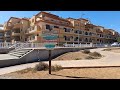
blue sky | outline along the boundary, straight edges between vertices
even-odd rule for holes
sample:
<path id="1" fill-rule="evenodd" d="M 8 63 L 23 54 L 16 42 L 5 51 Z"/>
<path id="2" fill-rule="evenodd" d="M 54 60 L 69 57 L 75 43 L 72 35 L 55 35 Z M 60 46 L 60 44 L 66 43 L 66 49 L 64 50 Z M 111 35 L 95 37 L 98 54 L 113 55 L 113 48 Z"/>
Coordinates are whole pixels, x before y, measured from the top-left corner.
<path id="1" fill-rule="evenodd" d="M 98 25 L 102 26 L 106 28 L 113 29 L 119 32 L 120 32 L 120 11 L 49 11 L 53 14 L 55 14 L 61 17 L 66 18 L 70 17 L 75 18 L 80 18 L 82 14 L 85 14 L 81 17 L 84 18 L 88 18 L 91 22 L 92 23 L 96 25 Z M 0 24 L 2 24 L 6 21 L 11 17 L 26 17 L 30 18 L 34 15 L 35 15 L 41 11 L 0 11 Z"/>

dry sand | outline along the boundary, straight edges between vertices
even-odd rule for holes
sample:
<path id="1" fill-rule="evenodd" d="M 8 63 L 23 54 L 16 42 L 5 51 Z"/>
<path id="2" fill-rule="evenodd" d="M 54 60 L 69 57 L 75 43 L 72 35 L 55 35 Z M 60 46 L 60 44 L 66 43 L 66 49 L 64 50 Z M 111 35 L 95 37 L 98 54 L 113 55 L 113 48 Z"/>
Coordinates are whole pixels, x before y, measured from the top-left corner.
<path id="1" fill-rule="evenodd" d="M 112 52 L 119 53 L 120 53 L 120 47 L 113 47 L 105 49 L 108 50 Z"/>
<path id="2" fill-rule="evenodd" d="M 91 55 L 83 53 L 81 52 L 83 51 L 80 51 L 76 52 L 69 52 L 59 56 L 56 58 L 52 60 L 61 60 L 59 61 L 64 60 L 86 60 L 87 57 L 91 56 Z M 92 57 L 95 59 L 99 59 L 101 57 Z"/>
<path id="3" fill-rule="evenodd" d="M 33 72 L 29 71 L 29 72 L 23 74 L 19 73 L 16 72 L 0 76 L 0 78 L 4 78 L 8 79 L 6 78 L 11 79 L 11 78 L 14 79 L 120 79 L 120 67 L 110 67 L 112 68 L 108 67 L 110 68 L 88 68 L 72 69 L 65 69 L 58 71 L 54 72 L 53 71 L 51 76 L 50 74 L 49 76 L 48 71 L 43 71 Z"/>

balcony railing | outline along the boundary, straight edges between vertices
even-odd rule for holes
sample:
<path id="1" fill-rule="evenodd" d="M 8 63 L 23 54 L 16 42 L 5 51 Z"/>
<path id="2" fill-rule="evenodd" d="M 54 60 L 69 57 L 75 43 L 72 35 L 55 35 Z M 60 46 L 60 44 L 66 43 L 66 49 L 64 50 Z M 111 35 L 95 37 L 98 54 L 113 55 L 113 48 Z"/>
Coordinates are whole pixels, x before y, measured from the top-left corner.
<path id="1" fill-rule="evenodd" d="M 33 28 L 31 27 L 26 30 L 26 34 L 30 34 L 35 33 L 40 31 L 38 27 L 36 26 Z"/>
<path id="2" fill-rule="evenodd" d="M 4 36 L 6 37 L 10 37 L 10 34 L 5 34 Z"/>
<path id="3" fill-rule="evenodd" d="M 37 36 L 30 38 L 28 38 L 28 42 L 33 42 L 37 40 Z"/>
<path id="4" fill-rule="evenodd" d="M 12 32 L 12 36 L 19 36 L 21 34 L 18 32 Z"/>
<path id="5" fill-rule="evenodd" d="M 3 38 L 4 36 L 5 35 L 0 35 L 0 38 Z"/>

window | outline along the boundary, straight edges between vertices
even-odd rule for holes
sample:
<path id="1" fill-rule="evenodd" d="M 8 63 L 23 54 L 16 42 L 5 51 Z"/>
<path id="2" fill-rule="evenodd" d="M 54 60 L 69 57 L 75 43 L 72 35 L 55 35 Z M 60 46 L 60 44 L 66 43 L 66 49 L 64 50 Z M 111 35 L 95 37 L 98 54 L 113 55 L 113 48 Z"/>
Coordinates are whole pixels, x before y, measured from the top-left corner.
<path id="1" fill-rule="evenodd" d="M 70 37 L 64 36 L 65 41 L 70 41 Z"/>
<path id="2" fill-rule="evenodd" d="M 79 34 L 82 34 L 82 31 L 79 31 Z"/>
<path id="3" fill-rule="evenodd" d="M 64 28 L 65 32 L 67 32 L 67 28 Z"/>
<path id="4" fill-rule="evenodd" d="M 92 39 L 90 37 L 89 42 L 92 42 Z"/>
<path id="5" fill-rule="evenodd" d="M 53 21 L 55 20 L 50 20 Z"/>
<path id="6" fill-rule="evenodd" d="M 89 35 L 92 36 L 92 33 L 90 31 Z"/>
<path id="7" fill-rule="evenodd" d="M 88 40 L 89 39 L 85 38 L 85 42 L 88 42 Z"/>
<path id="8" fill-rule="evenodd" d="M 47 25 L 46 23 L 46 29 L 50 29 L 50 25 Z"/>
<path id="9" fill-rule="evenodd" d="M 70 32 L 71 29 L 64 28 L 65 32 Z"/>
<path id="10" fill-rule="evenodd" d="M 59 28 L 59 26 L 54 26 L 54 28 Z"/>
<path id="11" fill-rule="evenodd" d="M 67 32 L 70 32 L 71 30 L 72 29 L 67 29 Z"/>
<path id="12" fill-rule="evenodd" d="M 46 29 L 52 30 L 52 26 L 51 28 L 50 25 L 46 24 Z"/>
<path id="13" fill-rule="evenodd" d="M 73 36 L 71 36 L 71 39 L 73 39 Z"/>
<path id="14" fill-rule="evenodd" d="M 82 38 L 79 38 L 79 41 L 82 41 Z"/>
<path id="15" fill-rule="evenodd" d="M 85 35 L 88 35 L 88 32 L 85 32 Z"/>
<path id="16" fill-rule="evenodd" d="M 73 29 L 70 30 L 73 31 Z"/>
<path id="17" fill-rule="evenodd" d="M 78 41 L 78 37 L 76 37 L 75 36 L 74 41 Z"/>
<path id="18" fill-rule="evenodd" d="M 74 33 L 78 33 L 78 30 L 75 30 Z"/>

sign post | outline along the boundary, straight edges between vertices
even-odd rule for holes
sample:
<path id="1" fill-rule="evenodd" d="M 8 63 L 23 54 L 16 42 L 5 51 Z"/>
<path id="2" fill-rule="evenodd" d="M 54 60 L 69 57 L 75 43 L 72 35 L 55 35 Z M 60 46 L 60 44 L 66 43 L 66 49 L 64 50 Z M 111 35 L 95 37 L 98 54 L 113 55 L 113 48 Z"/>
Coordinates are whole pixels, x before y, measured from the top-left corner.
<path id="1" fill-rule="evenodd" d="M 51 74 L 51 50 L 49 50 L 49 74 Z"/>
<path id="2" fill-rule="evenodd" d="M 49 59 L 48 57 L 49 61 L 49 74 L 51 74 L 51 54 L 53 53 L 51 53 L 54 48 L 55 48 L 55 43 L 58 41 L 56 40 L 58 37 L 58 35 L 56 31 L 52 30 L 53 31 L 43 31 L 42 36 L 44 40 L 45 38 L 45 42 L 47 42 L 45 45 L 45 46 L 49 53 Z"/>

